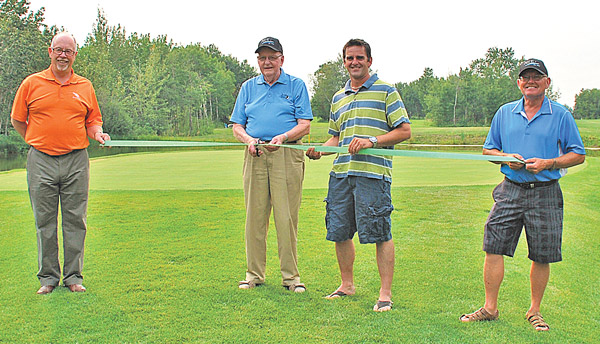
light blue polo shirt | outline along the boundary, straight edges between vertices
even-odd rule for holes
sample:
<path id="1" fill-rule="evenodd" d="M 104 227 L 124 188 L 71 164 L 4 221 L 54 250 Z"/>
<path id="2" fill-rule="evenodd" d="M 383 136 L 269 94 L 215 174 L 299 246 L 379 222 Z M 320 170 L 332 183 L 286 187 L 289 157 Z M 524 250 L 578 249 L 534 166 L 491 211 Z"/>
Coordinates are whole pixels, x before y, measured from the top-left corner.
<path id="1" fill-rule="evenodd" d="M 297 124 L 297 119 L 313 120 L 313 116 L 305 83 L 300 79 L 287 74 L 282 69 L 279 78 L 273 85 L 269 85 L 262 74 L 244 82 L 240 90 L 231 118 L 232 122 L 243 125 L 248 135 L 267 141 L 294 128 Z"/>
<path id="2" fill-rule="evenodd" d="M 569 152 L 585 155 L 585 149 L 575 121 L 570 112 L 563 106 L 545 97 L 541 108 L 531 120 L 527 119 L 524 109 L 524 98 L 501 106 L 493 118 L 490 129 L 483 148 L 488 149 L 496 149 L 505 153 L 518 153 L 525 159 L 534 158 L 550 159 L 558 157 Z M 517 182 L 524 182 L 547 181 L 561 178 L 566 173 L 566 169 L 554 170 L 544 170 L 535 175 L 524 168 L 514 171 L 507 165 L 502 165 L 501 170 L 510 180 Z"/>

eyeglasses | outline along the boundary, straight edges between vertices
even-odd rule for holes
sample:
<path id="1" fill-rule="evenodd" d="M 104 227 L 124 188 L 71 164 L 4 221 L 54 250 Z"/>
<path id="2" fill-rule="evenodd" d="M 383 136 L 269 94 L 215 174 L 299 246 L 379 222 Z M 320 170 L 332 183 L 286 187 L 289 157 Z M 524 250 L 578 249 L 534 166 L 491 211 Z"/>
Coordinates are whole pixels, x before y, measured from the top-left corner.
<path id="1" fill-rule="evenodd" d="M 527 82 L 531 80 L 535 81 L 539 81 L 546 77 L 545 75 L 541 75 L 537 74 L 538 75 L 525 76 L 521 76 L 518 78 L 522 81 Z"/>
<path id="2" fill-rule="evenodd" d="M 58 56 L 59 56 L 63 53 L 65 53 L 66 56 L 71 57 L 75 54 L 75 51 L 70 49 L 65 49 L 58 47 L 54 48 L 53 46 L 52 51 Z"/>
<path id="3" fill-rule="evenodd" d="M 263 62 L 264 62 L 268 59 L 270 62 L 274 62 L 279 58 L 283 56 L 284 55 L 274 55 L 270 56 L 259 56 L 257 57 L 258 61 Z"/>

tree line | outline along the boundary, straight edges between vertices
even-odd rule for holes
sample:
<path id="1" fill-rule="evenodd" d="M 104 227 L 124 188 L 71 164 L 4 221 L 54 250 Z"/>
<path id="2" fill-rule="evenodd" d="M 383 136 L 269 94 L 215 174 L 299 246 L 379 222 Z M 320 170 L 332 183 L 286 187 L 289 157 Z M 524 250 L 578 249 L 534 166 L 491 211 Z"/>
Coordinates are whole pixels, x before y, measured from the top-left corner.
<path id="1" fill-rule="evenodd" d="M 228 121 L 239 89 L 244 81 L 256 75 L 256 70 L 245 61 L 224 54 L 214 45 L 203 46 L 199 43 L 183 46 L 175 44 L 165 36 L 151 38 L 149 34 L 132 33 L 128 36 L 120 25 L 114 26 L 109 25 L 103 12 L 98 10 L 97 19 L 92 31 L 79 47 L 74 67 L 75 72 L 87 78 L 93 83 L 103 116 L 105 130 L 115 137 L 137 137 L 162 135 L 183 136 L 202 135 L 216 126 Z M 0 80 L 3 86 L 0 90 L 0 134 L 8 135 L 11 131 L 10 114 L 15 93 L 23 79 L 30 74 L 48 68 L 49 64 L 47 49 L 53 37 L 60 29 L 44 25 L 43 8 L 35 12 L 29 11 L 29 2 L 21 0 L 5 0 L 0 3 Z"/>
<path id="2" fill-rule="evenodd" d="M 504 103 L 521 98 L 521 94 L 515 82 L 518 77 L 518 68 L 524 57 L 516 58 L 512 48 L 501 49 L 493 47 L 488 50 L 483 58 L 475 59 L 465 68 L 461 68 L 458 74 L 453 74 L 446 77 L 437 77 L 431 68 L 425 68 L 420 78 L 408 83 L 400 82 L 395 85 L 401 95 L 410 118 L 429 119 L 437 126 L 487 126 L 498 108 Z M 315 115 L 324 120 L 328 119 L 331 96 L 348 78 L 347 73 L 343 66 L 343 60 L 341 53 L 337 58 L 321 65 L 311 78 L 314 93 L 311 103 Z M 583 89 L 576 97 L 574 109 L 570 109 L 576 119 L 587 119 L 600 118 L 600 89 Z M 557 100 L 560 94 L 552 90 L 552 85 L 546 93 L 550 99 Z"/>
<path id="3" fill-rule="evenodd" d="M 93 30 L 80 45 L 74 67 L 77 73 L 91 80 L 95 88 L 104 119 L 104 129 L 116 138 L 137 138 L 159 136 L 193 136 L 205 134 L 228 120 L 242 82 L 258 74 L 256 69 L 244 61 L 223 53 L 214 45 L 203 46 L 199 43 L 184 46 L 175 44 L 164 35 L 152 39 L 149 34 L 132 33 L 128 35 L 120 25 L 110 26 L 103 12 L 99 9 Z M 483 58 L 474 60 L 457 74 L 437 78 L 431 68 L 425 68 L 420 78 L 408 83 L 399 82 L 395 85 L 400 92 L 410 117 L 430 119 L 436 126 L 481 126 L 489 124 L 493 115 L 501 104 L 522 97 L 515 83 L 519 63 L 524 59 L 515 57 L 513 49 L 490 48 Z M 10 125 L 10 113 L 15 93 L 23 79 L 29 75 L 47 68 L 49 64 L 47 49 L 59 28 L 44 25 L 44 9 L 30 11 L 28 0 L 2 0 L 0 4 L 0 141 L 0 151 L 21 140 Z M 323 63 L 311 77 L 312 94 L 311 104 L 316 117 L 327 121 L 331 97 L 344 84 L 348 77 L 340 54 L 337 59 Z M 582 90 L 577 96 L 573 113 L 576 118 L 600 118 L 600 89 Z M 550 89 L 548 94 L 551 99 L 558 99 L 558 94 Z"/>

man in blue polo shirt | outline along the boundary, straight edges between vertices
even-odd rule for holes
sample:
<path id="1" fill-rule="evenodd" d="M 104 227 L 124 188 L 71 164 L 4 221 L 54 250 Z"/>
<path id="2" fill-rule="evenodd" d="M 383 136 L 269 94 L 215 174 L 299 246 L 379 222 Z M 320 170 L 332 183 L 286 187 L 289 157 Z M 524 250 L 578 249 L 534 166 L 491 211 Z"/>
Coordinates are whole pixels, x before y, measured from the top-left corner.
<path id="1" fill-rule="evenodd" d="M 585 150 L 574 119 L 569 111 L 559 104 L 547 98 L 544 93 L 551 83 L 545 64 L 539 59 L 529 59 L 520 65 L 518 85 L 523 95 L 522 99 L 503 105 L 496 113 L 484 145 L 483 154 L 518 157 L 522 162 L 502 163 L 501 171 L 506 177 L 493 191 L 494 204 L 485 225 L 483 249 L 486 253 L 484 267 L 485 305 L 475 312 L 461 316 L 459 320 L 466 322 L 498 319 L 499 314 L 497 302 L 499 290 L 504 274 L 504 255 L 513 257 L 522 228 L 525 227 L 531 265 L 530 279 L 531 287 L 531 305 L 525 316 L 536 331 L 548 331 L 549 327 L 540 313 L 540 306 L 550 273 L 550 263 L 562 261 L 561 249 L 563 214 L 563 197 L 558 181 L 566 172 L 566 168 L 583 163 L 585 158 Z"/>
<path id="2" fill-rule="evenodd" d="M 303 292 L 307 289 L 300 281 L 297 263 L 297 232 L 298 218 L 304 173 L 304 154 L 301 150 L 271 146 L 257 146 L 261 143 L 284 144 L 294 144 L 309 133 L 311 121 L 313 117 L 307 89 L 302 80 L 285 73 L 281 67 L 284 61 L 282 46 L 277 38 L 267 37 L 260 41 L 256 52 L 261 75 L 248 80 L 241 87 L 231 118 L 234 136 L 241 142 L 248 144 L 244 158 L 243 174 L 246 212 L 246 223 L 245 230 L 247 269 L 245 280 L 239 282 L 239 289 L 250 289 L 265 282 L 266 262 L 266 240 L 270 214 L 272 209 L 277 232 L 278 248 L 283 286 L 290 291 Z"/>

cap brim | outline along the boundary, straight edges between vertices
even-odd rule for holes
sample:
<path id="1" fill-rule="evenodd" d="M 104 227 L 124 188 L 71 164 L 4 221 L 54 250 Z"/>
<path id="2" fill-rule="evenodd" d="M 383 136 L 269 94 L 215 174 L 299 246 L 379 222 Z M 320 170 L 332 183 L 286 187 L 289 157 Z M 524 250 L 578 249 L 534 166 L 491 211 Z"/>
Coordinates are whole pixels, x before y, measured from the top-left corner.
<path id="1" fill-rule="evenodd" d="M 542 70 L 539 68 L 535 67 L 531 66 L 533 67 L 528 67 L 522 70 L 519 74 L 520 77 L 525 71 L 526 71 L 531 69 L 536 71 L 545 76 L 547 76 L 547 73 L 546 73 Z"/>
<path id="2" fill-rule="evenodd" d="M 255 53 L 258 53 L 261 48 L 268 48 L 272 50 L 277 52 L 281 52 L 281 51 L 269 45 L 261 45 L 263 46 L 259 46 L 255 51 Z"/>

